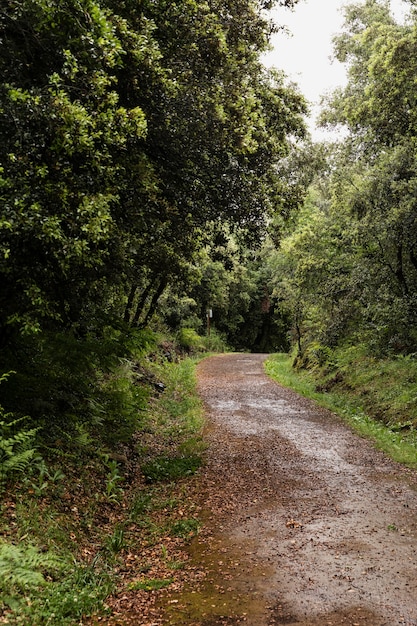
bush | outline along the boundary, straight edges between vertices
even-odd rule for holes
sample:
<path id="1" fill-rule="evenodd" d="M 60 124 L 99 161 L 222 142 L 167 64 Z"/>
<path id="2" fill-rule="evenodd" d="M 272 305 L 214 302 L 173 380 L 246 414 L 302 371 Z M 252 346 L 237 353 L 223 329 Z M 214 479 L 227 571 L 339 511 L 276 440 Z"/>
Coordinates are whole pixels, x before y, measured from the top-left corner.
<path id="1" fill-rule="evenodd" d="M 157 344 L 153 333 L 145 331 L 116 330 L 108 327 L 101 337 L 89 336 L 80 338 L 71 333 L 46 333 L 41 336 L 20 338 L 13 355 L 2 355 L 4 361 L 3 366 L 11 366 L 17 373 L 11 378 L 3 395 L 5 410 L 20 416 L 29 414 L 32 427 L 39 428 L 39 436 L 46 445 L 55 447 L 58 442 L 64 442 L 70 447 L 82 445 L 92 437 L 108 441 L 126 440 L 132 433 L 137 424 L 138 417 L 146 404 L 149 393 L 144 385 L 135 384 L 133 371 L 136 361 Z"/>
<path id="2" fill-rule="evenodd" d="M 207 351 L 212 352 L 220 353 L 227 352 L 229 348 L 226 342 L 224 335 L 216 330 L 217 329 L 212 328 L 209 336 L 202 338 L 204 344 Z"/>
<path id="3" fill-rule="evenodd" d="M 206 351 L 206 349 L 203 338 L 192 328 L 181 328 L 177 335 L 177 340 L 180 346 L 188 352 L 202 352 Z"/>
<path id="4" fill-rule="evenodd" d="M 317 342 L 312 342 L 307 345 L 301 354 L 297 354 L 294 361 L 294 367 L 297 369 L 309 369 L 313 370 L 316 368 L 325 368 L 330 370 L 334 369 L 337 365 L 333 349 Z"/>

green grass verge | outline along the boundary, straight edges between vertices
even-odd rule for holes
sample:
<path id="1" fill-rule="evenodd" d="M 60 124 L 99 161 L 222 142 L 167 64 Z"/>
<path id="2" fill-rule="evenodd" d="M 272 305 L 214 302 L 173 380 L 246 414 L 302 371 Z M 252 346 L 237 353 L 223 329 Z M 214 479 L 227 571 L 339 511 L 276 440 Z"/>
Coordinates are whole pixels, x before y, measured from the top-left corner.
<path id="1" fill-rule="evenodd" d="M 167 587 L 175 580 L 171 578 L 166 579 L 145 579 L 137 581 L 131 583 L 128 588 L 131 590 L 140 590 L 149 591 L 149 592 L 162 589 Z"/>
<path id="2" fill-rule="evenodd" d="M 331 366 L 316 367 L 311 370 L 293 369 L 293 358 L 286 354 L 271 355 L 265 364 L 265 370 L 269 376 L 284 386 L 292 389 L 339 415 L 359 434 L 374 441 L 375 445 L 396 461 L 410 467 L 417 467 L 417 430 L 416 409 L 417 391 L 416 387 L 417 373 L 417 363 L 400 359 L 382 361 L 368 358 L 359 351 L 350 350 L 334 355 Z"/>

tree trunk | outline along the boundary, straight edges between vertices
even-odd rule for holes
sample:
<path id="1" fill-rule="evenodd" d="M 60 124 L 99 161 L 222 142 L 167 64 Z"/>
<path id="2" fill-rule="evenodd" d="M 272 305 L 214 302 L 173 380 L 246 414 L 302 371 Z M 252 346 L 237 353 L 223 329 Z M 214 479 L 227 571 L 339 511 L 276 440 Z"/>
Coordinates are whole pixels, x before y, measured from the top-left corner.
<path id="1" fill-rule="evenodd" d="M 139 320 L 147 299 L 151 291 L 153 285 L 153 281 L 151 280 L 148 285 L 144 290 L 137 304 L 135 314 L 131 322 L 131 326 L 133 327 L 138 325 Z"/>
<path id="2" fill-rule="evenodd" d="M 137 290 L 137 286 L 132 285 L 129 294 L 127 303 L 125 308 L 124 317 L 124 321 L 125 323 L 129 323 L 131 315 L 134 298 L 136 294 Z"/>
<path id="3" fill-rule="evenodd" d="M 146 326 L 152 317 L 155 312 L 157 304 L 159 299 L 166 287 L 168 282 L 166 278 L 160 280 L 159 285 L 154 294 L 151 301 L 149 308 L 145 317 L 143 321 L 140 325 L 142 328 Z"/>

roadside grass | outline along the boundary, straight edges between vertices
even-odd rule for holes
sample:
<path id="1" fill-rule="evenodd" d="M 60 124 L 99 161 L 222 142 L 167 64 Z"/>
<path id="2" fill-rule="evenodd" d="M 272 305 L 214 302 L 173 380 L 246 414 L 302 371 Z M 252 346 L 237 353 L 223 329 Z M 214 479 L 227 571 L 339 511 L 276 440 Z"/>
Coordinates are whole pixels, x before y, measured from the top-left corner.
<path id="1" fill-rule="evenodd" d="M 195 390 L 195 370 L 197 359 L 186 358 L 175 364 L 157 356 L 144 364 L 152 380 L 161 381 L 164 391 L 156 390 L 152 385 L 146 410 L 141 410 L 138 427 L 130 441 L 123 442 L 115 448 L 97 449 L 90 440 L 77 452 L 56 451 L 46 462 L 38 455 L 26 469 L 26 473 L 10 476 L 3 485 L 0 504 L 0 622 L 15 626 L 69 626 L 92 623 L 89 616 L 96 616 L 104 624 L 115 597 L 130 590 L 149 590 L 162 589 L 181 576 L 185 560 L 184 547 L 199 530 L 198 507 L 189 498 L 189 483 L 203 462 L 205 447 L 201 436 L 203 410 Z M 137 386 L 137 380 L 126 370 L 126 386 Z"/>
<path id="2" fill-rule="evenodd" d="M 114 589 L 115 581 L 110 560 L 104 555 L 104 535 L 93 531 L 88 519 L 93 520 L 96 501 L 88 503 L 83 493 L 78 492 L 78 499 L 70 487 L 64 490 L 63 501 L 56 499 L 51 489 L 44 489 L 41 496 L 26 489 L 25 483 L 14 483 L 13 494 L 6 490 L 3 497 L 0 519 L 0 529 L 2 540 L 0 547 L 0 614 L 2 623 L 32 625 L 67 625 L 79 623 L 81 618 L 102 606 L 107 595 Z M 77 479 L 84 480 L 81 471 Z"/>
<path id="3" fill-rule="evenodd" d="M 165 436 L 173 435 L 182 446 L 199 432 L 203 424 L 203 415 L 201 402 L 195 391 L 195 368 L 199 358 L 188 358 L 176 363 L 168 363 L 164 362 L 152 364 L 152 370 L 156 376 L 164 380 L 167 391 L 158 398 L 155 428 L 159 428 Z M 152 405 L 150 411 L 152 415 Z"/>
<path id="4" fill-rule="evenodd" d="M 132 582 L 128 585 L 129 590 L 139 590 L 150 591 L 148 592 L 159 590 L 169 586 L 175 580 L 171 578 L 166 579 L 144 579 Z"/>
<path id="5" fill-rule="evenodd" d="M 383 360 L 369 357 L 361 349 L 351 348 L 334 354 L 322 364 L 317 364 L 310 369 L 295 369 L 293 356 L 286 354 L 271 355 L 265 363 L 265 370 L 269 376 L 284 386 L 291 388 L 342 417 L 359 435 L 374 441 L 375 445 L 396 461 L 410 467 L 417 467 L 417 359 L 404 357 Z"/>

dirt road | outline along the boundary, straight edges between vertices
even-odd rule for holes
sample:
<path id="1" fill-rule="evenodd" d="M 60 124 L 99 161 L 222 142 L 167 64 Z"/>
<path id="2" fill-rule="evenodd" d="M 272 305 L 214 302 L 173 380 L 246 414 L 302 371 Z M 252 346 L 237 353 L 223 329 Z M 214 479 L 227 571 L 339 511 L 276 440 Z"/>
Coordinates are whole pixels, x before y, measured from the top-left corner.
<path id="1" fill-rule="evenodd" d="M 264 355 L 223 355 L 205 360 L 199 366 L 199 391 L 206 404 L 208 420 L 207 438 L 209 442 L 208 463 L 199 487 L 206 518 L 206 528 L 192 545 L 192 562 L 195 568 L 195 582 L 182 594 L 170 598 L 165 618 L 172 625 L 207 626 L 244 624 L 254 626 L 271 626 L 277 624 L 308 626 L 344 625 L 391 626 L 398 624 L 417 626 L 417 473 L 398 466 L 354 434 L 335 416 L 271 381 L 263 372 Z"/>

